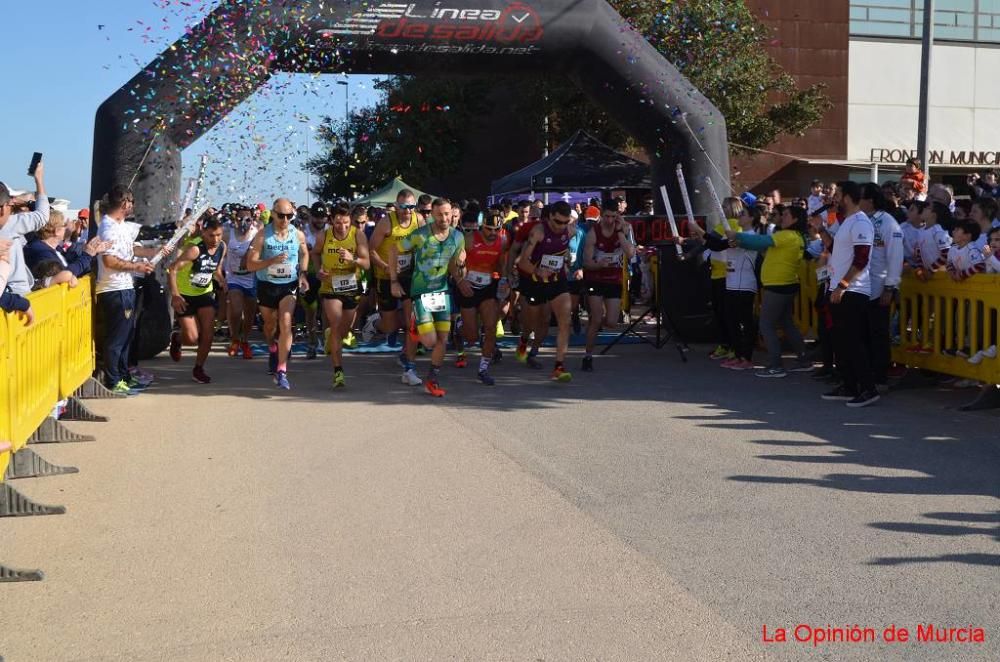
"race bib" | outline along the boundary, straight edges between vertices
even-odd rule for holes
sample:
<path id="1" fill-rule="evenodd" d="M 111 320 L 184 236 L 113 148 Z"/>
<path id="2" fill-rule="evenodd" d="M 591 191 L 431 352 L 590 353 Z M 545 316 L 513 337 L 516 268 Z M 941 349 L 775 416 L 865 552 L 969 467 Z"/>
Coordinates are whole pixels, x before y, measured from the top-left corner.
<path id="1" fill-rule="evenodd" d="M 332 288 L 335 293 L 343 293 L 356 291 L 358 286 L 358 280 L 356 274 L 350 274 L 346 275 L 334 275 L 332 281 Z"/>
<path id="2" fill-rule="evenodd" d="M 445 292 L 424 293 L 421 297 L 421 303 L 425 310 L 433 313 L 445 311 L 447 304 L 447 296 Z"/>
<path id="3" fill-rule="evenodd" d="M 267 269 L 267 275 L 273 278 L 288 278 L 292 276 L 292 265 L 288 263 L 271 264 Z"/>
<path id="4" fill-rule="evenodd" d="M 600 265 L 610 267 L 617 266 L 621 266 L 623 254 L 620 252 L 608 253 L 600 251 L 595 251 L 595 261 Z"/>
<path id="5" fill-rule="evenodd" d="M 403 254 L 397 256 L 397 268 L 399 272 L 407 271 L 411 268 L 412 264 L 413 258 L 412 254 Z"/>
<path id="6" fill-rule="evenodd" d="M 190 282 L 192 286 L 200 288 L 207 287 L 211 282 L 213 273 L 192 273 L 190 276 Z"/>
<path id="7" fill-rule="evenodd" d="M 564 263 L 564 256 L 560 255 L 543 255 L 540 262 L 540 266 L 541 266 L 552 271 L 557 271 L 561 270 Z"/>
<path id="8" fill-rule="evenodd" d="M 831 277 L 831 272 L 829 266 L 824 266 L 816 269 L 816 277 L 818 282 L 829 281 Z"/>
<path id="9" fill-rule="evenodd" d="M 492 274 L 475 271 L 469 271 L 465 279 L 478 288 L 487 287 L 492 281 Z"/>

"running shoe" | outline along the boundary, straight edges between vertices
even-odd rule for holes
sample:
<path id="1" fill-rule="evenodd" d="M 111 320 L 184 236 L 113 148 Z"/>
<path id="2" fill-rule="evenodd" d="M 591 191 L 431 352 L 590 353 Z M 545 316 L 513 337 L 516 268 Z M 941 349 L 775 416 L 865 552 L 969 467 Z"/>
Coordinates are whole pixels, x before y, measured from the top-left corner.
<path id="1" fill-rule="evenodd" d="M 495 379 L 489 374 L 488 370 L 480 370 L 478 373 L 478 378 L 484 385 L 491 386 L 495 386 Z"/>
<path id="2" fill-rule="evenodd" d="M 734 354 L 727 348 L 721 345 L 719 345 L 710 353 L 709 358 L 713 360 L 719 360 L 735 358 Z"/>
<path id="3" fill-rule="evenodd" d="M 333 388 L 342 388 L 346 386 L 345 377 L 343 371 L 335 371 L 333 379 Z"/>
<path id="4" fill-rule="evenodd" d="M 501 362 L 503 359 L 503 353 L 499 348 L 495 348 L 492 358 L 492 363 L 496 364 Z"/>
<path id="5" fill-rule="evenodd" d="M 526 364 L 530 367 L 534 369 L 539 370 L 543 368 L 542 364 L 537 357 L 529 354 L 526 358 Z"/>
<path id="6" fill-rule="evenodd" d="M 291 390 L 290 384 L 287 378 L 287 375 L 285 371 L 279 371 L 275 373 L 274 381 L 275 385 L 280 389 L 287 390 Z"/>
<path id="7" fill-rule="evenodd" d="M 807 372 L 811 373 L 814 369 L 814 365 L 813 362 L 805 358 L 799 358 L 796 362 L 789 370 L 789 372 L 802 373 Z"/>
<path id="8" fill-rule="evenodd" d="M 505 337 L 505 331 L 502 320 L 498 320 L 496 327 L 496 338 L 501 339 Z"/>
<path id="9" fill-rule="evenodd" d="M 310 343 L 306 350 L 306 360 L 315 360 L 317 357 L 317 350 L 316 346 Z"/>
<path id="10" fill-rule="evenodd" d="M 721 368 L 730 369 L 735 364 L 739 362 L 739 359 L 733 358 L 731 359 L 726 359 L 722 360 L 719 364 Z"/>
<path id="11" fill-rule="evenodd" d="M 517 361 L 524 363 L 527 359 L 528 352 L 527 347 L 527 341 L 522 338 L 519 342 L 518 346 L 516 350 L 516 357 Z"/>
<path id="12" fill-rule="evenodd" d="M 857 393 L 850 390 L 843 386 L 840 386 L 832 391 L 821 395 L 821 399 L 828 401 L 846 401 L 844 402 L 852 401 L 859 396 Z"/>
<path id="13" fill-rule="evenodd" d="M 240 349 L 240 343 L 235 340 L 231 341 L 226 354 L 230 357 L 235 357 Z"/>
<path id="14" fill-rule="evenodd" d="M 354 332 L 349 332 L 346 337 L 343 341 L 343 346 L 346 348 L 353 349 L 357 347 L 358 343 L 358 338 L 352 333 Z M 327 351 L 328 355 L 330 353 L 329 348 Z"/>
<path id="15" fill-rule="evenodd" d="M 755 366 L 753 362 L 746 359 L 733 359 L 728 368 L 735 371 L 739 371 L 752 370 Z"/>
<path id="16" fill-rule="evenodd" d="M 114 387 L 110 389 L 112 393 L 120 395 L 132 396 L 137 394 L 134 390 L 130 388 L 129 384 L 125 381 L 121 379 Z"/>
<path id="17" fill-rule="evenodd" d="M 440 387 L 436 380 L 429 379 L 424 382 L 425 389 L 427 393 L 434 397 L 443 397 L 446 393 L 446 391 Z"/>
<path id="18" fill-rule="evenodd" d="M 455 367 L 461 369 L 467 367 L 467 361 L 465 353 L 459 353 L 456 359 Z"/>
<path id="19" fill-rule="evenodd" d="M 277 369 L 278 359 L 278 354 L 275 350 L 274 352 L 269 351 L 268 374 L 274 375 Z"/>
<path id="20" fill-rule="evenodd" d="M 177 331 L 173 331 L 170 337 L 169 354 L 171 359 L 175 362 L 180 362 L 182 354 L 182 349 L 180 333 Z"/>
<path id="21" fill-rule="evenodd" d="M 852 408 L 861 408 L 869 406 L 880 400 L 880 394 L 876 389 L 862 393 L 846 402 L 846 406 Z"/>
<path id="22" fill-rule="evenodd" d="M 380 317 L 376 312 L 375 314 L 369 315 L 361 332 L 361 338 L 363 343 L 370 343 L 374 338 L 377 332 L 377 324 L 380 318 Z"/>
<path id="23" fill-rule="evenodd" d="M 589 356 L 585 356 L 583 359 L 581 368 L 583 372 L 594 372 L 593 357 Z"/>
<path id="24" fill-rule="evenodd" d="M 253 353 L 251 348 L 248 342 L 242 342 L 241 344 L 242 356 L 244 360 L 251 360 L 253 357 Z"/>
<path id="25" fill-rule="evenodd" d="M 130 389 L 134 392 L 141 392 L 148 388 L 150 384 L 141 382 L 134 377 L 130 377 L 126 382 Z"/>
<path id="26" fill-rule="evenodd" d="M 763 378 L 783 378 L 787 376 L 787 372 L 782 368 L 765 368 L 767 369 L 760 370 L 755 373 L 755 376 Z"/>
<path id="27" fill-rule="evenodd" d="M 553 371 L 550 377 L 551 381 L 556 381 L 564 383 L 569 382 L 573 379 L 571 373 L 567 372 L 563 366 L 557 366 Z"/>
<path id="28" fill-rule="evenodd" d="M 155 380 L 155 376 L 154 374 L 137 367 L 129 370 L 130 380 L 133 380 L 144 388 L 150 386 Z"/>
<path id="29" fill-rule="evenodd" d="M 195 366 L 192 373 L 192 377 L 195 382 L 202 384 L 207 384 L 211 383 L 211 379 L 204 371 L 203 366 Z"/>
<path id="30" fill-rule="evenodd" d="M 402 375 L 401 380 L 403 384 L 410 386 L 418 386 L 423 383 L 421 379 L 416 375 L 415 370 L 411 368 L 405 371 Z"/>

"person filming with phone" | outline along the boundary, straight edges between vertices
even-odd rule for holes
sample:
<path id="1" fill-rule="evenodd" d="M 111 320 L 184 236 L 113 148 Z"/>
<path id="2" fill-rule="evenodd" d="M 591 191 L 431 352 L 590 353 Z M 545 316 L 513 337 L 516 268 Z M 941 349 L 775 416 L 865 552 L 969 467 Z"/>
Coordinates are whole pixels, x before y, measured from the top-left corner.
<path id="1" fill-rule="evenodd" d="M 24 297 L 31 292 L 34 285 L 34 279 L 26 263 L 24 255 L 25 235 L 39 230 L 49 222 L 50 208 L 44 185 L 44 165 L 40 159 L 40 155 L 36 155 L 37 159 L 33 159 L 29 173 L 34 179 L 36 187 L 36 201 L 34 211 L 13 213 L 13 200 L 9 188 L 0 182 L 0 242 L 9 242 L 5 251 L 6 258 L 0 256 L 0 262 L 10 266 L 3 292 L 22 298 L 22 300 L 13 299 L 6 305 L 16 305 L 15 309 L 28 325 L 33 321 L 33 312 Z"/>

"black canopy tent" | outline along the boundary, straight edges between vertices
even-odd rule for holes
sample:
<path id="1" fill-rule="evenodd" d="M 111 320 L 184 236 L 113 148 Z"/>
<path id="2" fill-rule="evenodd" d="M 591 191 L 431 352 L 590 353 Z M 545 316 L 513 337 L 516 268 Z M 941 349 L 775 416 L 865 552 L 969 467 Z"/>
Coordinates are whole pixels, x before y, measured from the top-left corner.
<path id="1" fill-rule="evenodd" d="M 581 129 L 546 157 L 491 183 L 491 196 L 505 196 L 522 193 L 613 190 L 626 189 L 652 189 L 652 181 L 648 165 L 614 150 Z"/>

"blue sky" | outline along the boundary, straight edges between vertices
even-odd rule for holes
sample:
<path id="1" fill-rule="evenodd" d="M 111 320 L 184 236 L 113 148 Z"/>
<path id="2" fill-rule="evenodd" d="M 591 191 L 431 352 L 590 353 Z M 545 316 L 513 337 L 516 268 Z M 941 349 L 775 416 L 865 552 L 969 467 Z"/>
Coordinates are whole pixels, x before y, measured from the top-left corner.
<path id="1" fill-rule="evenodd" d="M 208 0 L 168 0 L 34 0 L 30 2 L 3 2 L 5 34 L 2 49 L 5 75 L 9 92 L 0 106 L 3 146 L 0 150 L 0 180 L 17 189 L 32 188 L 26 172 L 33 151 L 42 151 L 45 157 L 49 195 L 71 200 L 71 208 L 88 206 L 94 118 L 97 106 L 184 33 L 185 27 L 196 22 L 218 2 Z M 371 77 L 279 75 L 217 127 L 184 152 L 184 166 L 193 175 L 201 153 L 210 154 L 208 194 L 217 205 L 229 200 L 268 201 L 281 194 L 305 202 L 307 177 L 300 167 L 307 154 L 318 151 L 313 132 L 323 116 L 344 117 L 344 88 L 335 82 L 347 79 L 351 108 L 375 103 Z M 11 35 L 22 31 L 28 36 L 24 39 Z"/>

